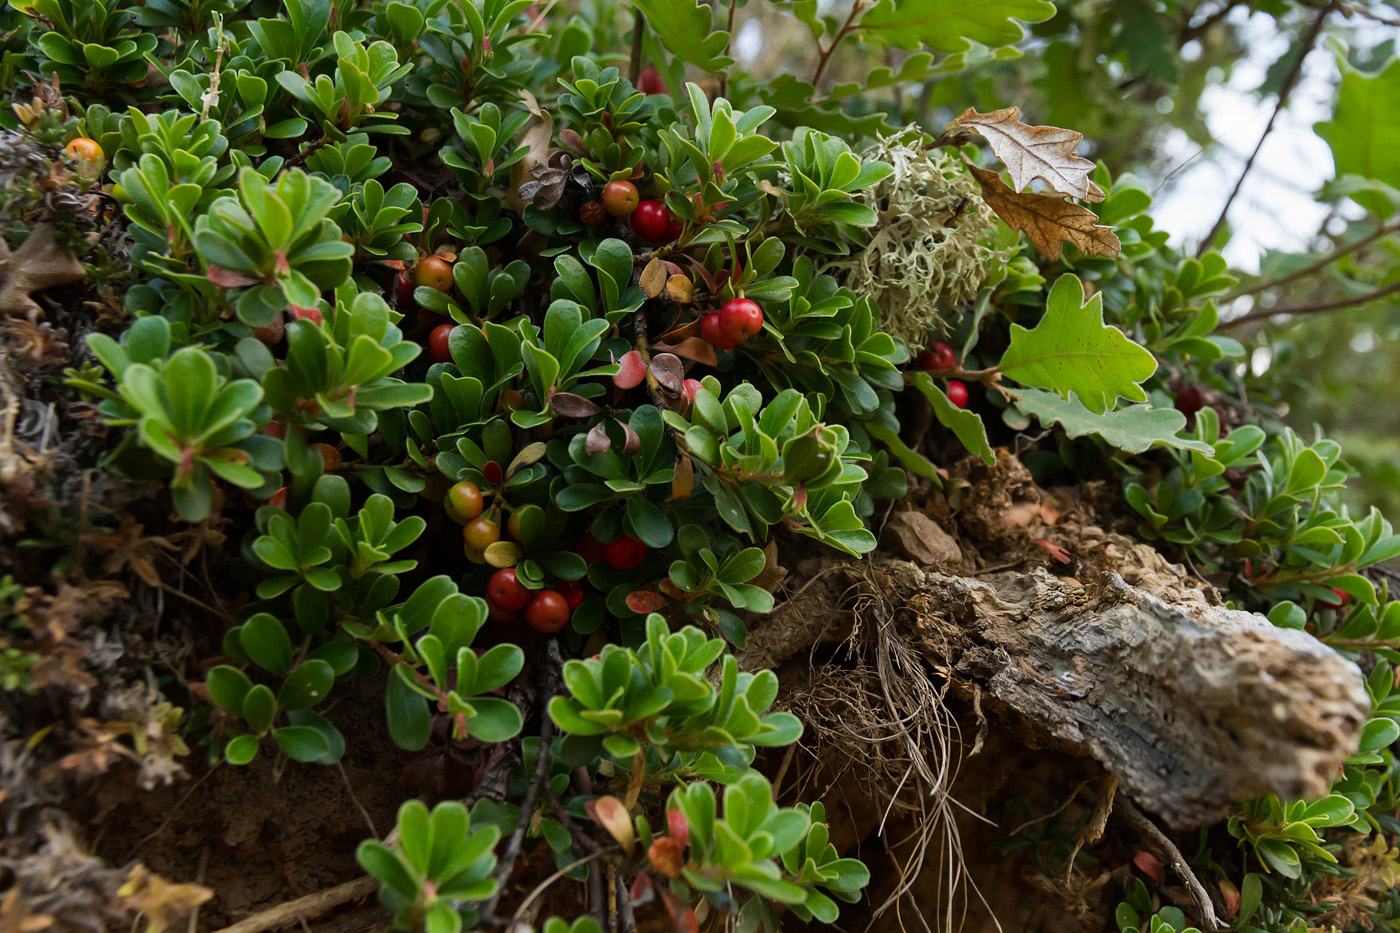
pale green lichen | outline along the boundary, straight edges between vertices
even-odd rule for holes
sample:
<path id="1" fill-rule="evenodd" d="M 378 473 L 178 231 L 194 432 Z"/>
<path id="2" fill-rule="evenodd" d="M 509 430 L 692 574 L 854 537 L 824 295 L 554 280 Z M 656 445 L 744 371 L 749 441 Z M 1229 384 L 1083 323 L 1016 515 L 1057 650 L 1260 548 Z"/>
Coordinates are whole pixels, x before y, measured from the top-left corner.
<path id="1" fill-rule="evenodd" d="M 864 160 L 880 160 L 894 167 L 893 175 L 861 194 L 860 201 L 874 209 L 880 218 L 870 231 L 868 245 L 848 257 L 828 263 L 822 271 L 832 274 L 858 295 L 872 297 L 881 311 L 881 328 L 916 348 L 945 333 L 958 308 L 973 300 L 986 281 L 989 267 L 1007 257 L 992 245 L 997 219 L 981 198 L 978 186 L 957 157 L 942 150 L 927 150 L 918 128 L 911 127 L 880 141 L 861 155 Z"/>

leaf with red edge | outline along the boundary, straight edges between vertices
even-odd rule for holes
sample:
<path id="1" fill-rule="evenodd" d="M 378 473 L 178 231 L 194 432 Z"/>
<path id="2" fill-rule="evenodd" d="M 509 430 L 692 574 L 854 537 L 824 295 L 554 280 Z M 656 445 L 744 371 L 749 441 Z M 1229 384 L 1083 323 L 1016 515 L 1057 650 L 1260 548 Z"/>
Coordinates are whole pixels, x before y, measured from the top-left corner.
<path id="1" fill-rule="evenodd" d="M 655 898 L 655 887 L 650 876 L 643 871 L 634 881 L 629 891 L 629 899 L 633 906 L 640 906 L 651 903 Z"/>
<path id="2" fill-rule="evenodd" d="M 654 870 L 670 878 L 676 878 L 680 876 L 685 861 L 680 848 L 673 839 L 666 837 L 661 837 L 654 840 L 647 852 L 648 860 Z"/>
<path id="3" fill-rule="evenodd" d="M 660 353 L 653 357 L 650 367 L 651 372 L 661 386 L 673 395 L 681 395 L 684 378 L 684 367 L 679 357 L 670 353 Z"/>
<path id="4" fill-rule="evenodd" d="M 1230 880 L 1222 878 L 1217 883 L 1221 892 L 1226 918 L 1234 918 L 1239 912 L 1241 901 L 1241 892 Z"/>
<path id="5" fill-rule="evenodd" d="M 636 590 L 628 595 L 625 601 L 628 608 L 637 613 L 644 615 L 653 612 L 659 611 L 667 605 L 667 601 L 665 597 L 653 591 L 647 590 Z"/>
<path id="6" fill-rule="evenodd" d="M 626 853 L 630 855 L 635 844 L 635 831 L 632 819 L 625 805 L 616 797 L 609 795 L 586 802 L 585 807 L 590 817 L 620 844 Z"/>
<path id="7" fill-rule="evenodd" d="M 218 286 L 226 288 L 244 287 L 259 284 L 259 278 L 225 269 L 220 266 L 212 264 L 208 267 L 206 274 L 207 280 Z"/>
<path id="8" fill-rule="evenodd" d="M 663 885 L 657 888 L 661 895 L 664 904 L 673 924 L 676 933 L 699 933 L 699 923 L 695 912 L 687 906 L 669 890 L 667 886 Z"/>
<path id="9" fill-rule="evenodd" d="M 601 421 L 590 429 L 586 437 L 585 450 L 589 453 L 600 453 L 606 451 L 612 446 L 606 430 L 606 421 Z"/>
<path id="10" fill-rule="evenodd" d="M 1032 543 L 1040 546 L 1046 550 L 1055 560 L 1067 564 L 1071 562 L 1071 555 L 1065 548 L 1046 539 L 1033 539 Z"/>
<path id="11" fill-rule="evenodd" d="M 1143 850 L 1137 850 L 1132 857 L 1133 864 L 1145 875 L 1160 885 L 1165 882 L 1165 873 L 1159 859 L 1151 853 Z"/>
<path id="12" fill-rule="evenodd" d="M 690 829 L 684 811 L 677 809 L 668 809 L 666 814 L 669 835 L 682 847 L 688 845 L 690 836 Z"/>
<path id="13" fill-rule="evenodd" d="M 314 307 L 306 308 L 291 305 L 290 309 L 296 319 L 305 320 L 309 320 L 313 323 L 319 326 L 323 323 L 323 315 L 319 308 Z"/>
<path id="14" fill-rule="evenodd" d="M 712 367 L 717 365 L 717 358 L 713 345 L 696 336 L 690 336 L 673 345 L 659 343 L 654 345 L 654 349 L 672 352 L 676 355 Z"/>
<path id="15" fill-rule="evenodd" d="M 622 389 L 632 389 L 639 385 L 645 379 L 646 367 L 638 350 L 631 350 L 623 355 L 618 361 L 619 371 L 612 377 L 615 385 Z"/>
<path id="16" fill-rule="evenodd" d="M 592 401 L 574 393 L 556 392 L 549 398 L 549 405 L 552 411 L 564 417 L 577 418 L 591 417 L 600 413 L 601 409 Z"/>

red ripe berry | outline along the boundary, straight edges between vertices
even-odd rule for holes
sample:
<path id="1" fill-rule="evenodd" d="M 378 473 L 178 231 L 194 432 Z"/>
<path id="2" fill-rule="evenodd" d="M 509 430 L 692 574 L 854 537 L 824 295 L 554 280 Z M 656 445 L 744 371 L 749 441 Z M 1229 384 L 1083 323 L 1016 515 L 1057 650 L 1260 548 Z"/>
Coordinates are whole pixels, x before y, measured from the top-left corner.
<path id="1" fill-rule="evenodd" d="M 947 343 L 935 342 L 919 354 L 919 364 L 922 369 L 934 371 L 943 371 L 952 370 L 956 365 L 956 357 L 951 347 Z"/>
<path id="2" fill-rule="evenodd" d="M 665 242 L 672 237 L 673 224 L 677 221 L 661 201 L 647 200 L 639 203 L 629 218 L 629 225 L 633 233 L 643 240 L 655 243 Z"/>
<path id="3" fill-rule="evenodd" d="M 1337 598 L 1333 601 L 1325 601 L 1319 600 L 1319 605 L 1324 608 L 1336 611 L 1340 610 L 1350 603 L 1352 598 L 1347 592 L 1335 587 L 1328 587 Z"/>
<path id="4" fill-rule="evenodd" d="M 429 347 L 431 359 L 435 363 L 446 363 L 453 362 L 449 346 L 449 338 L 456 325 L 452 324 L 443 324 L 436 327 L 431 331 L 429 339 Z"/>
<path id="5" fill-rule="evenodd" d="M 402 270 L 395 273 L 393 280 L 393 288 L 396 308 L 401 311 L 405 311 L 415 306 L 414 293 L 415 286 L 412 278 L 408 272 Z"/>
<path id="6" fill-rule="evenodd" d="M 743 342 L 759 332 L 763 322 L 763 312 L 756 303 L 748 299 L 738 298 L 727 302 L 720 310 L 720 325 L 735 344 Z"/>
<path id="7" fill-rule="evenodd" d="M 623 180 L 608 183 L 604 188 L 602 194 L 602 203 L 606 211 L 614 216 L 621 217 L 630 215 L 636 210 L 639 204 L 639 195 L 635 186 L 631 182 Z"/>
<path id="8" fill-rule="evenodd" d="M 579 540 L 574 550 L 590 564 L 604 560 L 604 554 L 602 546 L 590 532 L 586 532 Z"/>
<path id="9" fill-rule="evenodd" d="M 557 591 L 545 590 L 535 594 L 525 608 L 526 623 L 535 631 L 546 634 L 557 632 L 567 624 L 570 612 L 567 602 Z"/>
<path id="10" fill-rule="evenodd" d="M 623 534 L 612 541 L 602 545 L 603 556 L 606 562 L 613 568 L 619 570 L 630 570 L 641 564 L 646 555 L 646 546 L 642 541 Z"/>
<path id="11" fill-rule="evenodd" d="M 1189 418 L 1201 410 L 1204 406 L 1204 395 L 1197 386 L 1186 386 L 1175 395 L 1175 406 L 1177 410 Z"/>
<path id="12" fill-rule="evenodd" d="M 729 333 L 724 327 L 720 312 L 710 312 L 701 319 L 700 326 L 700 337 L 718 349 L 732 349 L 738 341 L 732 340 Z"/>
<path id="13" fill-rule="evenodd" d="M 957 380 L 949 380 L 946 389 L 946 396 L 957 408 L 965 408 L 967 404 L 969 396 L 968 390 L 965 384 Z"/>
<path id="14" fill-rule="evenodd" d="M 582 603 L 585 597 L 585 589 L 579 581 L 561 580 L 556 583 L 555 589 L 564 599 L 570 611 L 576 610 Z"/>
<path id="15" fill-rule="evenodd" d="M 636 87 L 646 95 L 667 93 L 666 87 L 659 74 L 658 70 L 653 66 L 648 66 L 640 73 Z"/>
<path id="16" fill-rule="evenodd" d="M 486 597 L 489 603 L 507 612 L 515 612 L 525 608 L 530 601 L 533 595 L 529 589 L 519 582 L 515 569 L 505 568 L 496 571 L 487 582 Z"/>

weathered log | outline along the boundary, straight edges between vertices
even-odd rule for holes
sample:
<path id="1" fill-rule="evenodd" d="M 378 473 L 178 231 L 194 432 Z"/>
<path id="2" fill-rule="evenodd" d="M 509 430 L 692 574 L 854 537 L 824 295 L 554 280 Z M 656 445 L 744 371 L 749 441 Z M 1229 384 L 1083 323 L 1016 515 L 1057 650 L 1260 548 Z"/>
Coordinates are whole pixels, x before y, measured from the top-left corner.
<path id="1" fill-rule="evenodd" d="M 773 666 L 818 641 L 842 638 L 863 620 L 850 618 L 851 600 L 878 598 L 903 639 L 920 647 L 926 658 L 966 685 L 974 685 L 1062 741 L 1088 751 L 1112 773 L 1131 797 L 1179 830 L 1212 822 L 1229 812 L 1232 803 L 1271 791 L 1287 798 L 1325 795 L 1346 756 L 1355 752 L 1369 705 L 1359 668 L 1304 632 L 1276 628 L 1260 615 L 1223 608 L 1212 591 L 1202 590 L 1145 547 L 1126 545 L 1117 554 L 1120 572 L 1101 572 L 1092 582 L 1060 577 L 1041 569 L 965 578 L 893 560 L 848 565 L 756 626 L 740 663 L 747 667 Z M 845 624 L 833 610 L 847 593 Z"/>

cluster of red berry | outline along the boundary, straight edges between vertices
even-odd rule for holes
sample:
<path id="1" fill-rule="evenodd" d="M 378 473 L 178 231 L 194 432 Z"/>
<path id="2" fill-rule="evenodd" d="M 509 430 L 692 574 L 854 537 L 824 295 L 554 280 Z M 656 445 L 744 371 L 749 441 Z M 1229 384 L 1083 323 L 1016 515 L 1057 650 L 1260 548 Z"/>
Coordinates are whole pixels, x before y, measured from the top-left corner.
<path id="1" fill-rule="evenodd" d="M 532 590 L 520 581 L 514 569 L 504 568 L 496 571 L 488 581 L 485 595 L 492 619 L 498 622 L 512 622 L 522 614 L 530 628 L 545 634 L 557 632 L 567 624 L 571 614 L 584 601 L 585 587 L 577 581 L 557 580 L 550 589 Z M 487 510 L 484 495 L 475 483 L 463 480 L 450 488 L 445 503 L 448 515 L 463 525 L 464 554 L 473 563 L 486 564 L 485 550 L 500 540 L 502 532 L 497 508 Z M 646 545 L 639 540 L 624 534 L 606 543 L 599 543 L 589 531 L 576 545 L 575 550 L 589 565 L 600 560 L 617 570 L 630 570 L 640 565 L 646 556 Z M 512 511 L 506 521 L 506 532 L 517 541 L 522 541 L 518 511 Z"/>
<path id="2" fill-rule="evenodd" d="M 949 372 L 957 369 L 957 361 L 955 353 L 947 343 L 934 342 L 917 354 L 916 364 L 919 369 L 932 372 Z M 958 408 L 966 407 L 969 396 L 967 386 L 958 379 L 948 379 L 945 393 L 947 397 Z"/>
<path id="3" fill-rule="evenodd" d="M 725 303 L 719 311 L 710 312 L 703 316 L 700 323 L 700 336 L 717 349 L 729 350 L 761 331 L 764 317 L 761 308 L 750 299 L 736 298 Z"/>
<path id="4" fill-rule="evenodd" d="M 620 218 L 627 217 L 629 228 L 638 238 L 650 243 L 662 243 L 676 240 L 682 233 L 682 224 L 662 202 L 655 200 L 641 200 L 638 190 L 632 182 L 621 180 L 608 183 L 602 191 L 602 204 L 607 213 Z"/>

